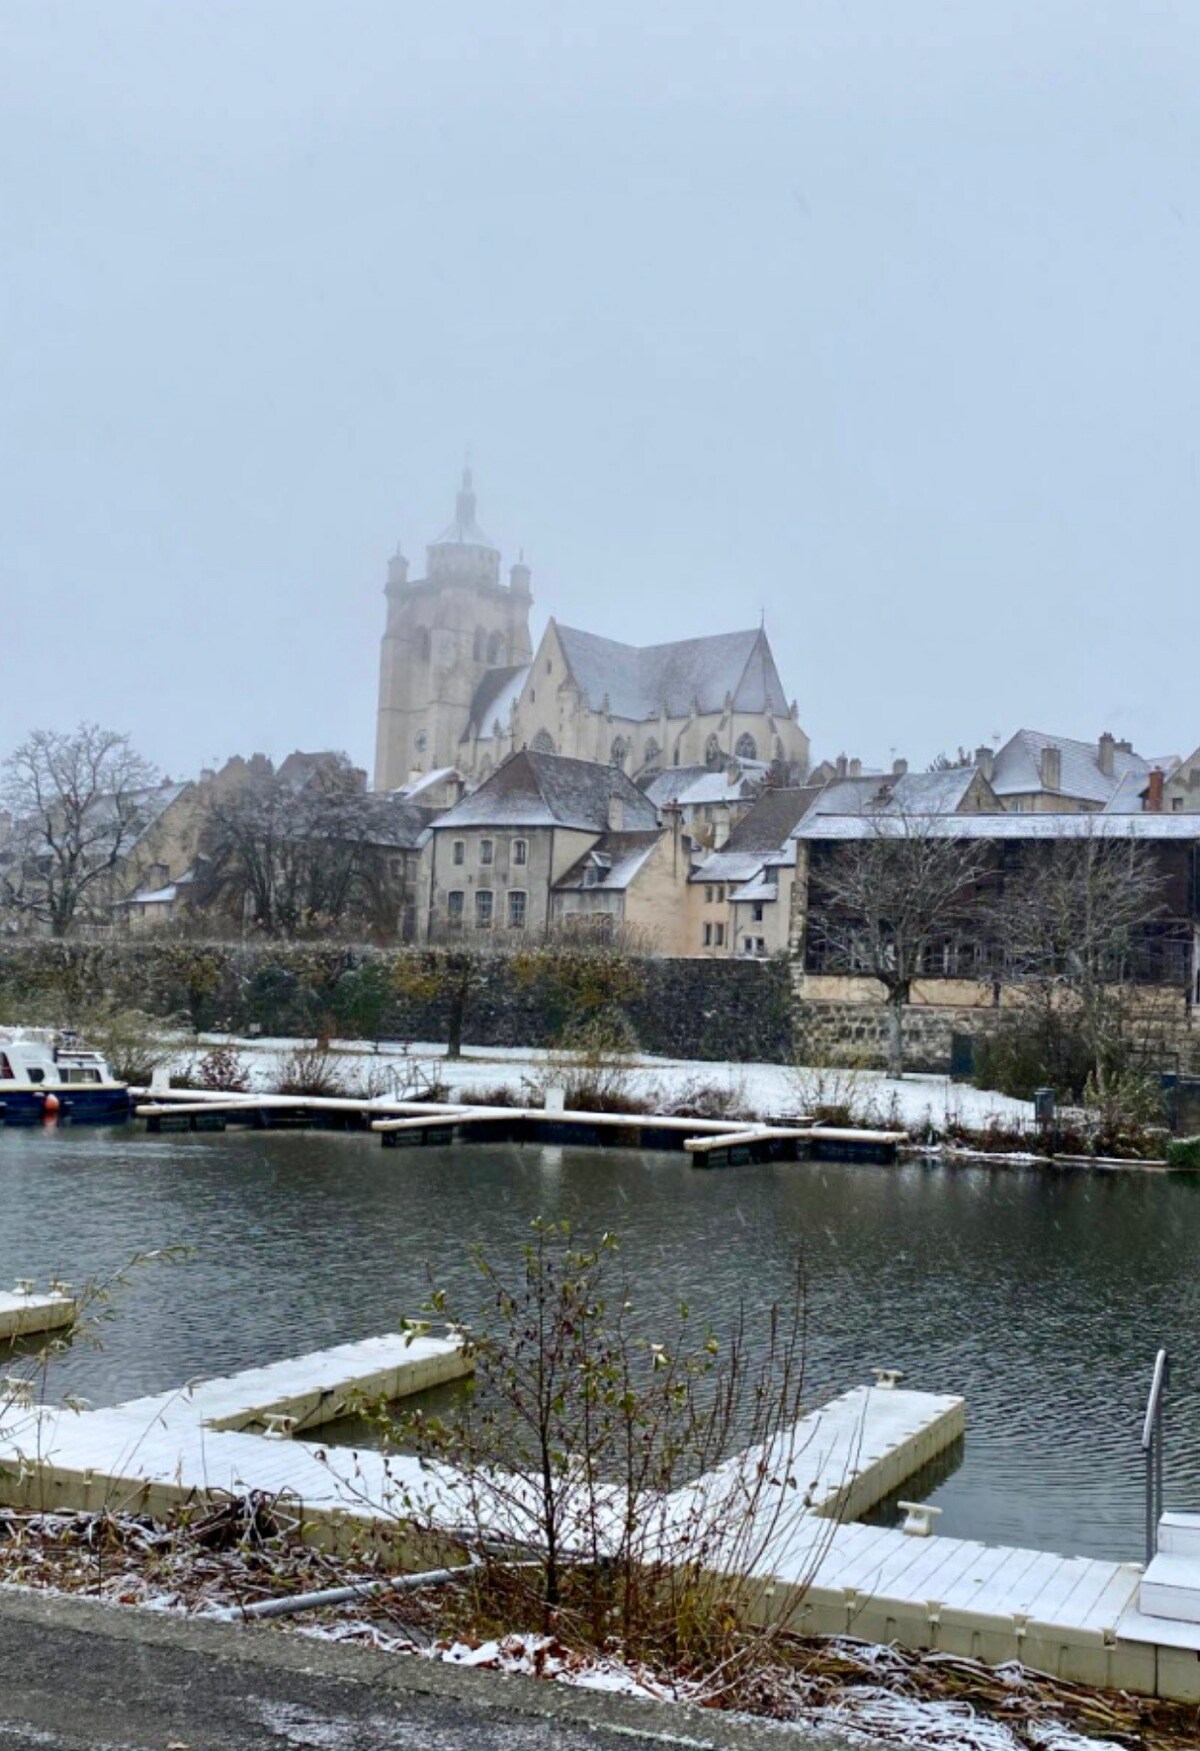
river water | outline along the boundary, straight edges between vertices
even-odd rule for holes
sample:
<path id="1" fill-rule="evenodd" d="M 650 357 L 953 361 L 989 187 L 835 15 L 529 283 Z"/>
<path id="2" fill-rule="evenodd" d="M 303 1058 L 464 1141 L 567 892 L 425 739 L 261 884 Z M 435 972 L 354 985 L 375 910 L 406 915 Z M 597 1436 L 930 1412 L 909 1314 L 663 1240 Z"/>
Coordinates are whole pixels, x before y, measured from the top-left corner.
<path id="1" fill-rule="evenodd" d="M 480 1241 L 495 1259 L 514 1258 L 534 1215 L 570 1220 L 582 1238 L 615 1229 L 636 1302 L 651 1325 L 682 1297 L 721 1331 L 743 1299 L 751 1316 L 787 1291 L 798 1248 L 808 1276 L 808 1383 L 813 1402 L 864 1378 L 872 1364 L 904 1368 L 907 1385 L 966 1394 L 969 1431 L 960 1464 L 927 1498 L 943 1509 L 940 1533 L 1121 1559 L 1141 1557 L 1140 1421 L 1155 1347 L 1169 1344 L 1175 1372 L 1167 1429 L 1167 1505 L 1200 1506 L 1200 1181 L 1181 1177 L 1060 1175 L 1037 1170 L 909 1163 L 895 1168 L 791 1164 L 697 1172 L 679 1155 L 504 1145 L 393 1151 L 362 1135 L 264 1133 L 155 1137 L 131 1129 L 0 1132 L 0 1279 L 59 1271 L 74 1283 L 119 1269 L 134 1252 L 182 1244 L 191 1250 L 184 1262 L 139 1269 L 101 1329 L 102 1349 L 77 1344 L 49 1383 L 103 1404 L 385 1330 L 420 1308 L 431 1278 L 470 1307 L 480 1293 L 467 1248 Z"/>

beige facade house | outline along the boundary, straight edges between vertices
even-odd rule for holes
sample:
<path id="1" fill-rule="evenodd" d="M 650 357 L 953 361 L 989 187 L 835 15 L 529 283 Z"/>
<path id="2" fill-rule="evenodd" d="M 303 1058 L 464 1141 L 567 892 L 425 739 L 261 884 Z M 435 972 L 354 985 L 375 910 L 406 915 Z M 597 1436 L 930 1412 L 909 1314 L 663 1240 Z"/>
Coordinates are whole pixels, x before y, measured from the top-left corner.
<path id="1" fill-rule="evenodd" d="M 711 957 L 763 957 L 787 951 L 796 856 L 792 835 L 820 799 L 821 787 L 768 788 L 756 800 L 720 849 L 699 858 L 689 876 L 686 952 Z"/>
<path id="2" fill-rule="evenodd" d="M 1147 798 L 1143 800 L 1143 807 L 1152 810 L 1155 800 L 1161 798 L 1162 812 L 1175 813 L 1200 812 L 1200 747 L 1188 757 L 1175 763 L 1171 769 L 1163 772 L 1161 786 L 1155 785 L 1152 772 Z"/>
<path id="3" fill-rule="evenodd" d="M 519 559 L 502 585 L 499 552 L 477 523 L 475 493 L 467 470 L 451 524 L 427 550 L 426 577 L 409 581 L 407 561 L 398 552 L 389 565 L 387 623 L 381 654 L 375 788 L 394 790 L 440 768 L 456 767 L 469 782 L 485 780 L 511 753 L 526 749 L 612 765 L 634 778 L 677 766 L 718 770 L 733 760 L 806 770 L 810 750 L 794 701 L 789 704 L 763 627 L 638 647 L 550 621 L 534 651 L 530 634 L 531 570 Z"/>
<path id="4" fill-rule="evenodd" d="M 432 823 L 425 855 L 423 935 L 434 941 L 456 936 L 502 944 L 545 934 L 555 920 L 553 898 L 557 884 L 609 835 L 632 836 L 659 832 L 655 807 L 623 772 L 605 765 L 527 750 L 509 756 L 480 786 Z"/>

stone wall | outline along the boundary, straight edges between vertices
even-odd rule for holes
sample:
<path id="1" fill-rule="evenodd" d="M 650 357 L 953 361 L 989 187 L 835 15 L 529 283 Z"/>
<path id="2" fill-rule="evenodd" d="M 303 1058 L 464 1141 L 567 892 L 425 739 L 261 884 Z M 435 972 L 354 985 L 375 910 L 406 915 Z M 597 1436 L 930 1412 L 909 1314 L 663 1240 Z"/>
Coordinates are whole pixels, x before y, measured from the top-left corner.
<path id="1" fill-rule="evenodd" d="M 813 1065 L 847 1063 L 866 1068 L 884 1068 L 886 1061 L 886 1011 L 882 1002 L 851 1002 L 797 999 L 793 1021 L 798 1061 Z M 950 1068 L 952 1036 L 956 1033 L 980 1034 L 995 1025 L 996 1012 L 973 1006 L 962 1008 L 911 1004 L 905 1009 L 903 1024 L 906 1070 L 946 1074 Z"/>

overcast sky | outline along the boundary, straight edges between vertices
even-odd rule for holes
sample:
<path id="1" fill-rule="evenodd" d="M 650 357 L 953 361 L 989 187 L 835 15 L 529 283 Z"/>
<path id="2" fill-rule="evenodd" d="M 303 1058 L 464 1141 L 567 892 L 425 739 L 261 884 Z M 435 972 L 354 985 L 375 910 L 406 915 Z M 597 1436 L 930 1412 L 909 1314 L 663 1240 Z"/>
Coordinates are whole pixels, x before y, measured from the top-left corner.
<path id="1" fill-rule="evenodd" d="M 176 777 L 231 753 L 331 746 L 370 762 L 386 559 L 398 538 L 419 572 L 470 449 L 483 524 L 511 560 L 522 544 L 533 569 L 535 614 L 640 643 L 766 622 L 815 753 L 915 760 L 1027 726 L 1090 738 L 1106 727 L 1153 754 L 1200 743 L 1197 445 L 1200 295 L 1200 21 L 1194 0 L 741 0 L 407 2 L 403 0 L 6 0 L 0 49 L 2 432 L 0 479 L 0 753 L 35 725 L 114 724 Z"/>

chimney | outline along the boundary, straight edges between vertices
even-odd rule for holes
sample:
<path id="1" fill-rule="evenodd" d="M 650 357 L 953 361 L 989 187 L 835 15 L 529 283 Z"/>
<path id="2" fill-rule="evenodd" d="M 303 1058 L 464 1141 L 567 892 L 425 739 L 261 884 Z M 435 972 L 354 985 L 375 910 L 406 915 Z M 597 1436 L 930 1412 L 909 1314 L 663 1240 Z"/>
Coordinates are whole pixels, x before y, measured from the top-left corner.
<path id="1" fill-rule="evenodd" d="M 607 822 L 609 831 L 618 832 L 622 831 L 624 827 L 625 809 L 624 798 L 611 791 L 608 802 L 608 818 Z"/>
<path id="2" fill-rule="evenodd" d="M 836 776 L 844 779 L 847 775 L 847 757 L 843 754 L 838 754 L 835 765 L 836 769 Z"/>
<path id="3" fill-rule="evenodd" d="M 1041 750 L 1040 765 L 1041 786 L 1046 790 L 1057 791 L 1061 789 L 1061 750 L 1058 746 L 1048 745 Z"/>
<path id="4" fill-rule="evenodd" d="M 906 775 L 908 771 L 908 763 L 906 759 L 902 758 L 898 758 L 893 761 L 893 777 L 900 778 Z"/>
<path id="5" fill-rule="evenodd" d="M 1144 805 L 1144 812 L 1159 813 L 1164 810 L 1164 789 L 1165 775 L 1161 768 L 1155 768 L 1149 773 Z"/>
<path id="6" fill-rule="evenodd" d="M 1106 731 L 1099 737 L 1098 746 L 1098 763 L 1101 773 L 1107 777 L 1112 777 L 1114 773 L 1114 753 L 1116 746 L 1115 740 L 1111 733 Z"/>
<path id="7" fill-rule="evenodd" d="M 851 778 L 856 778 L 862 775 L 862 762 L 860 758 L 854 758 L 849 761 L 848 774 Z"/>
<path id="8" fill-rule="evenodd" d="M 994 775 L 995 756 L 994 751 L 990 746 L 982 745 L 975 750 L 975 766 L 990 784 Z"/>

